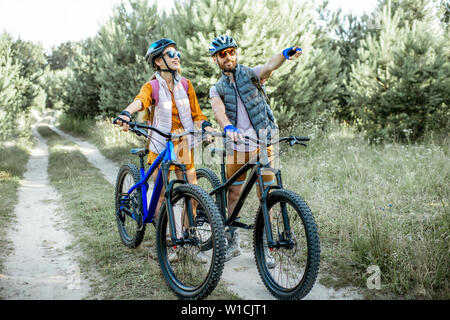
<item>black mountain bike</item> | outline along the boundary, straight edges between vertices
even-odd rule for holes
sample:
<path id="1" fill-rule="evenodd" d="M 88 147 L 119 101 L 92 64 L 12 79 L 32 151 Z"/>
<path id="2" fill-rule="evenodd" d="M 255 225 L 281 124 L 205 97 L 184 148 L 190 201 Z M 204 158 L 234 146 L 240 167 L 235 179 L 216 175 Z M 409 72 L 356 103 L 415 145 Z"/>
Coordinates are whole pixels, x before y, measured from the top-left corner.
<path id="1" fill-rule="evenodd" d="M 282 180 L 280 171 L 271 167 L 267 155 L 267 147 L 273 142 L 265 143 L 248 137 L 244 138 L 264 146 L 262 152 L 246 163 L 233 175 L 227 180 L 225 174 L 225 164 L 226 134 L 212 133 L 212 135 L 222 137 L 224 144 L 224 149 L 213 148 L 210 152 L 222 155 L 221 170 L 221 181 L 213 171 L 207 168 L 197 169 L 197 177 L 199 185 L 210 193 L 217 205 L 222 216 L 225 225 L 247 229 L 254 229 L 254 235 L 253 239 L 255 259 L 259 273 L 266 287 L 273 296 L 279 299 L 301 299 L 307 295 L 314 285 L 318 274 L 320 261 L 320 243 L 316 224 L 312 214 L 306 202 L 297 194 L 283 188 Z M 256 214 L 254 225 L 248 225 L 235 221 L 249 193 L 257 181 L 261 196 L 260 204 Z M 241 175 L 251 170 L 244 185 L 239 199 L 231 215 L 227 216 L 227 190 Z M 292 147 L 297 144 L 306 146 L 305 142 L 311 140 L 306 137 L 291 136 L 279 139 L 272 143 L 286 142 Z M 274 173 L 277 181 L 276 185 L 264 186 L 262 175 L 263 170 L 269 170 Z M 203 250 L 208 250 L 211 246 L 211 239 L 204 239 L 202 246 Z"/>

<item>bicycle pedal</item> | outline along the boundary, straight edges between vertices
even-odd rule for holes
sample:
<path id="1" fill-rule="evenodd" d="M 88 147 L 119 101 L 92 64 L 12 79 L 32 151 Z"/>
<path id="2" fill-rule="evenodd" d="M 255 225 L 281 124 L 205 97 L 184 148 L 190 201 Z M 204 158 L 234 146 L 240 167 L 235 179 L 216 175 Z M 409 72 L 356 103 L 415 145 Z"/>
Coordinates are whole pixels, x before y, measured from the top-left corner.
<path id="1" fill-rule="evenodd" d="M 233 221 L 229 226 L 241 228 L 248 230 L 254 229 L 254 225 L 250 225 L 243 223 L 235 221 Z"/>
<path id="2" fill-rule="evenodd" d="M 138 221 L 138 226 L 137 231 L 142 231 L 144 227 L 145 224 L 143 223 L 139 223 Z"/>

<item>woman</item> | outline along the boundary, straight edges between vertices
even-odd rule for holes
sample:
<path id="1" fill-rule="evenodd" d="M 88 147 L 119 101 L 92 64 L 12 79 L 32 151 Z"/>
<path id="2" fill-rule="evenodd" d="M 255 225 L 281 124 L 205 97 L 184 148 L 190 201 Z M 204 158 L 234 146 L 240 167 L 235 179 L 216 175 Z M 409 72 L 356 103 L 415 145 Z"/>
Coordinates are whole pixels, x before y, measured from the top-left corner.
<path id="1" fill-rule="evenodd" d="M 163 132 L 181 132 L 193 130 L 194 126 L 198 129 L 203 129 L 207 131 L 212 131 L 211 125 L 203 114 L 199 106 L 195 91 L 190 81 L 181 77 L 180 59 L 181 55 L 177 50 L 176 43 L 168 39 L 161 39 L 151 44 L 144 58 L 156 71 L 151 81 L 147 82 L 131 104 L 123 111 L 119 117 L 130 122 L 132 113 L 144 111 L 154 115 L 151 124 Z M 197 179 L 194 164 L 193 150 L 187 142 L 189 139 L 174 141 L 175 152 L 178 162 L 186 164 L 186 175 L 189 183 L 197 185 Z M 154 131 L 151 134 L 148 162 L 150 165 L 165 148 L 166 139 Z M 160 206 L 164 200 L 164 190 L 162 190 L 153 220 L 156 221 Z M 172 166 L 171 171 L 175 170 L 177 178 L 182 180 L 182 171 Z M 123 127 L 123 131 L 128 131 L 129 126 L 119 120 L 118 124 Z M 148 108 L 154 108 L 153 112 L 148 112 Z M 153 173 L 155 181 L 158 172 Z"/>

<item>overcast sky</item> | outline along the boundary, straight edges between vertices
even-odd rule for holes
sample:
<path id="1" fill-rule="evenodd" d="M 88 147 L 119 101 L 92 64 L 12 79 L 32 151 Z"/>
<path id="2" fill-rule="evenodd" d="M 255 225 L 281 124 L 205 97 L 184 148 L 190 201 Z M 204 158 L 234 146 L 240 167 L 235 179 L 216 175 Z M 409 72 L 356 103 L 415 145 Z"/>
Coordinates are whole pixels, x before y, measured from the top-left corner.
<path id="1" fill-rule="evenodd" d="M 114 5 L 121 2 L 121 0 L 0 0 L 0 32 L 6 31 L 16 38 L 19 37 L 24 40 L 30 40 L 34 42 L 40 42 L 46 50 L 63 42 L 68 41 L 78 41 L 95 35 L 99 29 L 99 27 L 111 14 Z M 361 14 L 364 12 L 370 12 L 375 6 L 378 0 L 331 0 L 330 7 L 334 9 L 340 6 L 346 12 L 350 11 L 356 14 Z M 159 2 L 167 8 L 172 8 L 174 0 L 163 0 Z"/>

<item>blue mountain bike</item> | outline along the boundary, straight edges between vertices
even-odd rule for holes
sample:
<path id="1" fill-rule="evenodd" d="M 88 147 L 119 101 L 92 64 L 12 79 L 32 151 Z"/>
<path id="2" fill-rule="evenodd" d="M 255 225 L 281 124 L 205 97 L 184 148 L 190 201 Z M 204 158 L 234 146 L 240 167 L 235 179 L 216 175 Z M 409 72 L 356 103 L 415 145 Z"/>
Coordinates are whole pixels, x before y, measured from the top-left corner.
<path id="1" fill-rule="evenodd" d="M 203 299 L 213 291 L 220 279 L 224 265 L 225 243 L 223 222 L 215 203 L 208 193 L 196 185 L 188 184 L 185 171 L 185 165 L 177 163 L 172 141 L 194 132 L 187 132 L 180 134 L 164 133 L 154 127 L 119 119 L 130 126 L 130 131 L 140 136 L 148 137 L 147 130 L 153 130 L 167 139 L 165 149 L 159 154 L 146 173 L 144 165 L 144 159 L 149 151 L 144 149 L 134 149 L 130 152 L 140 157 L 140 170 L 133 164 L 122 165 L 117 176 L 115 197 L 116 215 L 117 224 L 121 240 L 128 248 L 136 248 L 142 242 L 147 224 L 152 223 L 156 224 L 156 246 L 158 261 L 165 280 L 171 290 L 182 299 Z M 169 170 L 170 166 L 177 166 L 183 173 L 183 180 L 175 180 L 169 181 Z M 154 222 L 155 209 L 164 186 L 165 200 L 159 211 L 157 223 Z M 212 245 L 210 250 L 203 250 L 204 238 L 208 238 Z M 159 168 L 158 175 L 151 187 L 149 183 L 151 176 Z M 147 201 L 147 193 L 153 188 L 150 202 Z M 117 123 L 117 117 L 112 123 Z"/>

